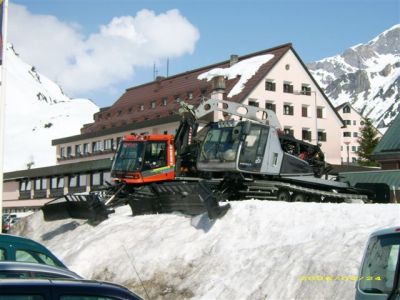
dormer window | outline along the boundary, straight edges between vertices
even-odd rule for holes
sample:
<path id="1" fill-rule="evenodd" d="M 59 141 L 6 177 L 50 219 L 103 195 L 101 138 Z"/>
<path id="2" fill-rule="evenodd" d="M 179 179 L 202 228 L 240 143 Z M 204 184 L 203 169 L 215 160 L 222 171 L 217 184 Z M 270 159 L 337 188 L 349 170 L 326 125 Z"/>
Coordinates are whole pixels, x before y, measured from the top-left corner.
<path id="1" fill-rule="evenodd" d="M 349 106 L 345 106 L 343 109 L 343 113 L 350 113 L 350 107 Z"/>

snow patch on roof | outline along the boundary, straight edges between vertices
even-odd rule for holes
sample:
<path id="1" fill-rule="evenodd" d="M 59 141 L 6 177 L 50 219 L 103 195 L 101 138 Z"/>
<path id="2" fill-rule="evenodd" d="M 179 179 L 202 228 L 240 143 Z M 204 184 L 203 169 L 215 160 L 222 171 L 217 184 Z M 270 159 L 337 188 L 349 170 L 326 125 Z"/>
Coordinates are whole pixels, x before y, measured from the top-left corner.
<path id="1" fill-rule="evenodd" d="M 206 79 L 208 81 L 217 76 L 223 76 L 228 79 L 233 79 L 240 75 L 240 79 L 232 89 L 228 95 L 228 97 L 232 97 L 240 93 L 243 89 L 248 80 L 258 71 L 261 66 L 271 60 L 275 56 L 271 54 L 267 54 L 249 58 L 241 61 L 228 68 L 215 68 L 211 70 L 201 74 L 197 78 L 200 80 Z"/>

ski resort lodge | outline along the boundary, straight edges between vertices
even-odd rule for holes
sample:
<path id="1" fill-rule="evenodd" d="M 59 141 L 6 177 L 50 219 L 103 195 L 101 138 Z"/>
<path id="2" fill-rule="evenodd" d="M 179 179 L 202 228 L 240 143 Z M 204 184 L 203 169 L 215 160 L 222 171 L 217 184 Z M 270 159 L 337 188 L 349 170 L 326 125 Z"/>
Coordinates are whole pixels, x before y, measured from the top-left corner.
<path id="1" fill-rule="evenodd" d="M 174 134 L 179 124 L 180 117 L 177 112 L 181 100 L 196 106 L 205 98 L 213 97 L 274 110 L 283 129 L 287 133 L 313 144 L 320 143 L 327 162 L 337 165 L 348 161 L 353 162 L 353 155 L 349 156 L 348 151 L 341 149 L 344 122 L 341 116 L 318 85 L 290 43 L 243 56 L 232 55 L 228 60 L 168 77 L 157 77 L 154 81 L 127 89 L 123 95 L 111 106 L 102 108 L 95 114 L 93 123 L 82 125 L 81 134 L 51 141 L 56 149 L 57 165 L 49 167 L 5 173 L 3 206 L 6 211 L 21 208 L 37 208 L 56 197 L 66 193 L 89 191 L 110 178 L 111 159 L 122 136 L 133 132 L 137 134 Z M 209 117 L 215 120 L 216 114 Z M 349 134 L 356 139 L 355 133 Z"/>

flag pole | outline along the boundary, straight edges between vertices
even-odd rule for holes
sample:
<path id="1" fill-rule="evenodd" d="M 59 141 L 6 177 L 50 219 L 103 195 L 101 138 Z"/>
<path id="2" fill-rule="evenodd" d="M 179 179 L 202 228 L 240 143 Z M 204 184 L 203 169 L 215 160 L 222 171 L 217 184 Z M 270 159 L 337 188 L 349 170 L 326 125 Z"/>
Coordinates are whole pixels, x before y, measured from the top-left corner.
<path id="1" fill-rule="evenodd" d="M 0 0 L 0 3 L 2 7 L 1 24 L 1 67 L 0 106 L 0 213 L 1 211 L 0 217 L 1 225 L 2 223 L 3 201 L 3 173 L 4 151 L 4 128 L 5 120 L 4 122 L 5 114 L 5 109 L 6 87 L 6 75 L 7 71 L 6 66 L 6 59 L 7 37 L 8 0 Z"/>

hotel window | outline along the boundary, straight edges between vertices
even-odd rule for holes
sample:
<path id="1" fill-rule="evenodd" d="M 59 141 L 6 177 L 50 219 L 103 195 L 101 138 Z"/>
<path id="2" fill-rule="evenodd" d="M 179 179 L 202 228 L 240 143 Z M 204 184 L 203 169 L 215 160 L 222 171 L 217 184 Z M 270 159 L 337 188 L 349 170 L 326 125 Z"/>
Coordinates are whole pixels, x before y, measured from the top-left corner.
<path id="1" fill-rule="evenodd" d="M 290 104 L 284 104 L 283 109 L 283 114 L 286 115 L 293 115 L 294 113 L 294 109 L 292 105 Z"/>
<path id="2" fill-rule="evenodd" d="M 289 82 L 284 82 L 283 87 L 283 92 L 286 93 L 293 93 L 293 85 Z"/>
<path id="3" fill-rule="evenodd" d="M 31 181 L 28 179 L 24 179 L 26 180 L 21 181 L 20 186 L 20 191 L 30 191 L 31 189 Z"/>
<path id="4" fill-rule="evenodd" d="M 353 137 L 358 137 L 358 132 L 353 132 Z"/>
<path id="5" fill-rule="evenodd" d="M 248 105 L 251 106 L 259 107 L 259 102 L 258 104 L 257 100 L 251 99 L 248 100 Z"/>
<path id="6" fill-rule="evenodd" d="M 77 156 L 81 155 L 81 145 L 75 145 L 75 155 Z"/>
<path id="7" fill-rule="evenodd" d="M 152 109 L 156 108 L 156 101 L 152 101 L 151 103 L 151 107 Z"/>
<path id="8" fill-rule="evenodd" d="M 306 129 L 302 129 L 302 140 L 312 141 L 311 140 L 311 131 L 309 129 L 305 128 Z"/>
<path id="9" fill-rule="evenodd" d="M 35 186 L 34 188 L 36 191 L 41 190 L 45 190 L 47 187 L 47 179 L 45 178 L 39 178 L 35 179 Z"/>
<path id="10" fill-rule="evenodd" d="M 308 106 L 304 106 L 303 104 L 302 109 L 302 117 L 308 117 Z"/>
<path id="11" fill-rule="evenodd" d="M 102 181 L 103 185 L 106 185 L 107 181 L 109 184 L 111 181 L 111 173 L 109 172 L 103 172 L 103 176 Z"/>
<path id="12" fill-rule="evenodd" d="M 343 109 L 343 113 L 350 113 L 350 107 L 349 106 L 345 106 Z"/>
<path id="13" fill-rule="evenodd" d="M 347 125 L 351 125 L 351 121 L 349 120 L 344 120 L 344 124 Z"/>
<path id="14" fill-rule="evenodd" d="M 104 150 L 111 150 L 112 148 L 113 143 L 113 139 L 107 139 L 105 140 L 104 141 Z"/>
<path id="15" fill-rule="evenodd" d="M 357 124 L 356 120 L 353 120 L 353 125 L 355 126 Z"/>
<path id="16" fill-rule="evenodd" d="M 327 140 L 326 132 L 322 130 L 319 130 L 318 133 L 318 141 L 326 142 Z"/>
<path id="17" fill-rule="evenodd" d="M 356 146 L 352 146 L 352 152 L 356 152 L 357 150 Z"/>
<path id="18" fill-rule="evenodd" d="M 88 154 L 90 152 L 89 147 L 89 143 L 84 143 L 83 146 L 83 154 Z"/>
<path id="19" fill-rule="evenodd" d="M 97 186 L 101 185 L 101 172 L 95 172 L 97 173 L 93 173 L 92 176 L 91 185 L 93 186 Z"/>
<path id="20" fill-rule="evenodd" d="M 276 104 L 275 104 L 272 102 L 267 102 L 266 101 L 265 108 L 273 111 L 276 112 Z"/>
<path id="21" fill-rule="evenodd" d="M 276 91 L 276 83 L 272 80 L 266 80 L 265 85 L 265 90 L 270 91 Z"/>
<path id="22" fill-rule="evenodd" d="M 60 156 L 61 158 L 65 158 L 65 147 L 60 147 Z"/>
<path id="23" fill-rule="evenodd" d="M 166 106 L 167 104 L 167 98 L 165 97 L 163 98 L 162 99 L 162 106 Z"/>
<path id="24" fill-rule="evenodd" d="M 69 176 L 69 187 L 79 187 L 86 186 L 86 174 L 80 174 L 78 175 L 73 175 Z"/>
<path id="25" fill-rule="evenodd" d="M 67 148 L 67 157 L 71 157 L 72 155 L 72 148 L 73 147 L 69 146 Z"/>
<path id="26" fill-rule="evenodd" d="M 343 137 L 351 137 L 351 132 L 343 132 Z"/>
<path id="27" fill-rule="evenodd" d="M 120 143 L 120 142 L 122 139 L 122 137 L 117 137 L 116 140 L 116 147 L 114 148 L 117 148 Z"/>
<path id="28" fill-rule="evenodd" d="M 284 133 L 285 135 L 289 135 L 294 136 L 294 130 L 290 127 L 285 127 L 284 129 Z"/>
<path id="29" fill-rule="evenodd" d="M 102 145 L 101 141 L 96 141 L 92 143 L 92 151 L 93 153 L 102 151 L 103 149 L 102 150 Z"/>
<path id="30" fill-rule="evenodd" d="M 50 183 L 50 188 L 53 189 L 57 189 L 64 188 L 64 177 L 52 177 Z"/>
<path id="31" fill-rule="evenodd" d="M 317 118 L 321 118 L 321 120 L 324 116 L 324 108 L 322 107 L 317 107 Z"/>
<path id="32" fill-rule="evenodd" d="M 310 96 L 311 94 L 311 87 L 309 85 L 303 84 L 301 87 L 301 94 Z"/>

